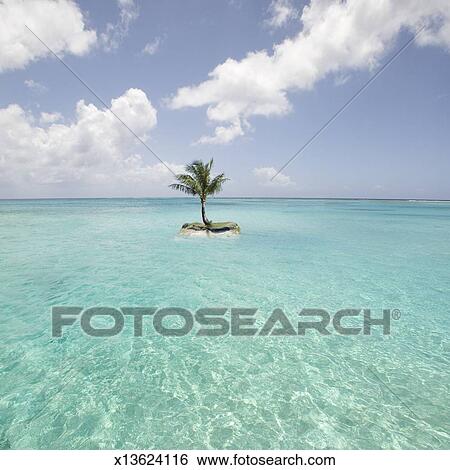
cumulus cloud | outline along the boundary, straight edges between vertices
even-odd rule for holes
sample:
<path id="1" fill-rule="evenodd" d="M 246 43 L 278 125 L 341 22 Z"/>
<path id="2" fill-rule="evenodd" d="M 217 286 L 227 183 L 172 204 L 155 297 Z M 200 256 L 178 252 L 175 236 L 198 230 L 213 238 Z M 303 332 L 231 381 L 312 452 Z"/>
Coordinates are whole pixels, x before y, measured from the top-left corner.
<path id="1" fill-rule="evenodd" d="M 128 130 L 106 109 L 101 109 L 82 100 L 77 103 L 74 122 L 63 124 L 57 122 L 62 116 L 57 113 L 42 113 L 40 119 L 46 126 L 40 125 L 32 115 L 17 104 L 12 104 L 5 108 L 0 109 L 0 176 L 2 180 L 18 185 L 37 184 L 50 184 L 71 182 L 96 183 L 127 183 L 143 182 L 154 183 L 168 181 L 173 174 L 161 163 L 147 164 L 141 156 L 142 146 Z M 148 140 L 150 131 L 157 125 L 157 112 L 144 92 L 139 89 L 129 89 L 121 96 L 111 101 L 111 108 L 142 140 Z M 180 172 L 183 167 L 167 164 L 176 172 Z"/>
<path id="2" fill-rule="evenodd" d="M 421 45 L 435 45 L 450 49 L 450 2 L 446 0 L 347 0 L 311 0 L 310 4 L 304 8 L 301 17 L 302 29 L 296 36 L 274 46 L 272 51 L 249 52 L 243 60 L 228 59 L 210 72 L 207 80 L 197 85 L 182 87 L 167 101 L 172 109 L 207 106 L 207 118 L 216 125 L 214 136 L 201 137 L 199 143 L 226 143 L 243 134 L 250 126 L 249 119 L 253 116 L 282 116 L 292 110 L 287 94 L 293 91 L 311 89 L 317 81 L 331 74 L 340 76 L 354 70 L 372 69 L 392 46 L 401 31 L 415 32 L 424 24 L 426 28 L 416 41 Z"/>
<path id="3" fill-rule="evenodd" d="M 237 119 L 228 126 L 220 126 L 216 127 L 215 131 L 215 135 L 211 136 L 202 136 L 195 144 L 203 144 L 207 143 L 212 144 L 225 144 L 230 142 L 236 138 L 236 137 L 244 135 L 244 131 L 243 127 L 248 127 L 248 124 L 245 120 L 243 124 L 239 119 Z"/>
<path id="4" fill-rule="evenodd" d="M 63 118 L 62 114 L 58 112 L 51 113 L 43 112 L 42 111 L 40 118 L 40 123 L 43 124 L 51 124 L 62 120 Z"/>
<path id="5" fill-rule="evenodd" d="M 56 54 L 73 54 L 79 56 L 86 54 L 96 42 L 96 31 L 87 29 L 83 15 L 78 6 L 72 0 L 1 0 L 0 5 L 0 72 L 23 68 L 31 62 L 50 55 L 48 51 L 24 25 L 29 26 Z"/>
<path id="6" fill-rule="evenodd" d="M 28 79 L 24 81 L 25 86 L 35 92 L 40 94 L 45 92 L 48 91 L 47 87 L 44 85 L 31 79 Z"/>
<path id="7" fill-rule="evenodd" d="M 134 1 L 135 0 L 117 0 L 118 5 L 120 12 L 120 16 L 118 21 L 116 24 L 108 23 L 106 27 L 106 31 L 100 35 L 100 40 L 105 50 L 110 51 L 117 49 L 121 43 L 128 34 L 130 27 L 134 21 L 138 18 L 139 14 L 138 8 Z"/>
<path id="8" fill-rule="evenodd" d="M 289 21 L 298 17 L 299 12 L 297 10 L 294 6 L 291 0 L 273 0 L 270 4 L 268 9 L 269 17 L 266 21 L 267 25 L 272 28 L 279 28 L 285 25 Z"/>
<path id="9" fill-rule="evenodd" d="M 296 185 L 289 176 L 282 173 L 277 174 L 277 170 L 272 167 L 262 167 L 258 168 L 254 168 L 253 173 L 256 177 L 259 183 L 264 186 L 281 186 L 286 187 Z M 272 181 L 272 179 L 276 174 L 277 176 Z"/>
<path id="10" fill-rule="evenodd" d="M 160 37 L 156 37 L 152 42 L 147 43 L 144 47 L 142 51 L 143 54 L 150 55 L 154 55 L 159 49 L 161 43 L 161 39 Z"/>

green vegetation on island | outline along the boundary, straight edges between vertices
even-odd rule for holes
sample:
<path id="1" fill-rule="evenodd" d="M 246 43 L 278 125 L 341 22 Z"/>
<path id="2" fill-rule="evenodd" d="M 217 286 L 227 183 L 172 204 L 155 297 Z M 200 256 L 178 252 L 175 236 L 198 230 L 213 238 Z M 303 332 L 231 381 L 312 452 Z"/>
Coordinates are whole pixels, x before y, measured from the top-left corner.
<path id="1" fill-rule="evenodd" d="M 224 183 L 229 179 L 222 173 L 212 178 L 211 171 L 213 164 L 213 158 L 206 164 L 199 160 L 193 162 L 185 167 L 186 173 L 176 175 L 177 183 L 173 183 L 169 187 L 193 196 L 198 196 L 201 203 L 201 213 L 203 223 L 194 222 L 182 225 L 181 233 L 198 232 L 205 232 L 220 233 L 229 232 L 240 233 L 240 227 L 234 222 L 218 222 L 214 223 L 206 217 L 206 202 L 208 197 L 219 193 L 222 189 Z"/>

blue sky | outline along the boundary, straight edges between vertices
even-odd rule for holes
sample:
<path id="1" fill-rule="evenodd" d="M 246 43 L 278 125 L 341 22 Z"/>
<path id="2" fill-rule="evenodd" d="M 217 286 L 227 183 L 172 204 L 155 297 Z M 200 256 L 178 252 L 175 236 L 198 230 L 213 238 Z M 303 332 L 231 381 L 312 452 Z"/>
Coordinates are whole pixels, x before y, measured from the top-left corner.
<path id="1" fill-rule="evenodd" d="M 448 2 L 386 1 L 386 12 L 373 0 L 340 2 L 326 1 L 213 1 L 78 1 L 60 0 L 56 9 L 35 11 L 25 2 L 4 2 L 0 27 L 9 31 L 0 41 L 0 197 L 157 196 L 174 195 L 167 187 L 172 175 L 141 145 L 105 113 L 101 104 L 56 59 L 49 57 L 28 31 L 17 31 L 24 20 L 108 103 L 117 98 L 116 111 L 176 173 L 190 160 L 214 158 L 217 171 L 224 171 L 230 178 L 223 196 L 349 197 L 450 199 L 450 110 L 450 6 Z M 410 47 L 333 123 L 307 151 L 271 183 L 270 176 L 422 25 L 427 25 L 415 44 Z M 214 77 L 207 75 L 216 68 Z"/>

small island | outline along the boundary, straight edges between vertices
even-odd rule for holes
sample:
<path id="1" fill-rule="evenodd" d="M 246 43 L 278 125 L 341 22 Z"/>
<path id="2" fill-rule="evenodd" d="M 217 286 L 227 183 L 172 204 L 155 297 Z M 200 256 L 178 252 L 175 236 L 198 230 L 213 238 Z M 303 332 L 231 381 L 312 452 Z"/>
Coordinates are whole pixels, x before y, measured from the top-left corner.
<path id="1" fill-rule="evenodd" d="M 180 230 L 180 234 L 185 235 L 195 235 L 228 234 L 240 234 L 240 228 L 238 224 L 234 222 L 213 222 L 206 217 L 206 203 L 207 197 L 219 193 L 222 189 L 223 183 L 229 179 L 222 173 L 211 179 L 211 169 L 213 165 L 213 159 L 212 159 L 206 164 L 199 160 L 193 162 L 185 167 L 186 173 L 175 175 L 178 182 L 170 185 L 171 188 L 193 196 L 198 196 L 201 203 L 201 212 L 203 223 L 196 222 L 190 223 L 185 223 Z"/>
<path id="2" fill-rule="evenodd" d="M 183 235 L 198 234 L 204 233 L 207 234 L 219 234 L 223 233 L 234 234 L 240 234 L 240 228 L 238 224 L 234 222 L 221 222 L 213 223 L 211 222 L 208 226 L 202 223 L 194 222 L 192 223 L 187 223 L 183 225 L 179 233 Z"/>

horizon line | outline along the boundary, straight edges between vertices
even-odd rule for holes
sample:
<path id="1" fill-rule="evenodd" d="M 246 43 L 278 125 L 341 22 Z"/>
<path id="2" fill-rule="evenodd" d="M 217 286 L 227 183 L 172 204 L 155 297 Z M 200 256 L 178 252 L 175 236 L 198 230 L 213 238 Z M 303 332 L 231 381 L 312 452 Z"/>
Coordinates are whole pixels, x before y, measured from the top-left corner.
<path id="1" fill-rule="evenodd" d="M 295 200 L 341 200 L 356 201 L 360 200 L 373 201 L 387 201 L 434 202 L 450 202 L 450 199 L 428 198 L 416 198 L 412 197 L 408 198 L 384 198 L 362 197 L 298 197 L 276 196 L 223 196 L 219 197 L 211 197 L 210 200 L 219 199 L 272 199 Z M 79 196 L 77 197 L 44 197 L 4 198 L 0 198 L 0 201 L 24 201 L 57 200 L 113 200 L 136 199 L 195 199 L 195 196 L 111 196 L 87 197 Z"/>

